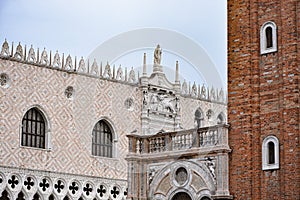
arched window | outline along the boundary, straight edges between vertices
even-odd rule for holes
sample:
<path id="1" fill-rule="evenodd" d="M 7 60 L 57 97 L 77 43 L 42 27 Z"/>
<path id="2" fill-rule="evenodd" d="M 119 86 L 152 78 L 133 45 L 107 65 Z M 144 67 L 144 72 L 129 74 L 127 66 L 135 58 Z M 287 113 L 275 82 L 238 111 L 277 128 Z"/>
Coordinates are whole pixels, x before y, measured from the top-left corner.
<path id="1" fill-rule="evenodd" d="M 201 109 L 199 107 L 195 112 L 195 119 L 196 127 L 199 128 L 202 126 L 202 122 L 204 117 L 203 118 L 203 113 Z"/>
<path id="2" fill-rule="evenodd" d="M 261 54 L 264 54 L 273 52 L 277 51 L 277 37 L 276 24 L 273 22 L 269 21 L 269 22 L 264 23 L 260 31 L 260 44 Z"/>
<path id="3" fill-rule="evenodd" d="M 22 130 L 21 141 L 21 145 L 24 146 L 39 148 L 45 149 L 46 147 L 46 122 L 45 118 L 41 112 L 36 108 L 31 108 L 31 109 L 27 111 L 22 120 Z"/>
<path id="4" fill-rule="evenodd" d="M 220 113 L 217 118 L 217 124 L 225 124 L 226 123 L 225 116 L 223 113 Z"/>
<path id="5" fill-rule="evenodd" d="M 268 136 L 263 140 L 262 149 L 262 168 L 263 170 L 274 169 L 278 169 L 279 167 L 279 143 L 278 139 L 274 136 Z"/>
<path id="6" fill-rule="evenodd" d="M 113 157 L 113 136 L 111 128 L 105 120 L 101 120 L 97 122 L 93 129 L 92 136 L 92 155 L 106 157 Z"/>

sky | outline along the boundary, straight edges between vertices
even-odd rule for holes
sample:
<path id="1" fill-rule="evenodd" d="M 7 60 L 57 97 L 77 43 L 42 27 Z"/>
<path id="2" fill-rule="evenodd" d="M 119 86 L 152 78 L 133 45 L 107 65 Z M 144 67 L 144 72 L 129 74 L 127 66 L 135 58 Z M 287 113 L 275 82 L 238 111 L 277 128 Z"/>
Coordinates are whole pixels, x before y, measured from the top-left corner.
<path id="1" fill-rule="evenodd" d="M 53 52 L 57 50 L 61 53 L 70 54 L 73 56 L 88 58 L 96 48 L 118 36 L 134 30 L 139 30 L 152 28 L 166 30 L 177 33 L 186 37 L 205 50 L 208 56 L 213 62 L 225 88 L 227 79 L 227 56 L 226 58 L 227 35 L 226 0 L 140 0 L 53 0 L 49 1 L 43 0 L 0 0 L 0 38 L 1 44 L 6 37 L 11 47 L 11 42 L 25 44 L 29 46 L 32 44 L 34 48 L 47 49 Z M 127 49 L 130 53 L 126 53 L 119 55 L 119 59 L 115 59 L 116 64 L 123 62 L 128 63 L 124 57 L 129 58 L 133 66 L 140 62 L 142 65 L 143 50 L 150 50 L 144 47 L 134 51 Z M 165 49 L 166 54 L 163 56 L 168 57 L 168 53 L 175 55 L 174 49 Z M 188 66 L 189 60 L 178 61 Z M 180 41 L 173 40 L 176 45 L 180 49 Z M 186 66 L 187 72 L 190 67 Z M 192 50 L 186 54 L 193 53 Z M 132 42 L 132 37 L 128 42 Z M 192 70 L 189 74 L 193 74 Z"/>

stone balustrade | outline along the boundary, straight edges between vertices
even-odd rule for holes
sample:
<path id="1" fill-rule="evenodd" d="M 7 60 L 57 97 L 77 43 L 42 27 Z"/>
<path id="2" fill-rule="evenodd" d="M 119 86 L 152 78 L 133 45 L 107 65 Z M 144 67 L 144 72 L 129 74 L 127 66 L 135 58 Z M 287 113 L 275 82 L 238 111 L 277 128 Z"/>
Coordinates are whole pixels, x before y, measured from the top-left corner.
<path id="1" fill-rule="evenodd" d="M 142 154 L 152 154 L 166 152 L 196 148 L 209 148 L 228 147 L 228 125 L 224 124 L 217 125 L 208 127 L 204 127 L 197 129 L 193 129 L 174 132 L 170 132 L 166 133 L 160 132 L 154 135 L 126 135 L 129 139 L 129 153 Z"/>

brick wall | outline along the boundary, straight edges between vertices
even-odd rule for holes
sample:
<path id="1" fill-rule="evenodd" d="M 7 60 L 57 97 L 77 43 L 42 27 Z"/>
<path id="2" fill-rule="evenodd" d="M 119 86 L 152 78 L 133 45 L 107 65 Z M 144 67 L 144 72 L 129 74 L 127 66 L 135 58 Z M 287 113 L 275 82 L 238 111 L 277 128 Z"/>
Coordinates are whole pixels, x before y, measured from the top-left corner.
<path id="1" fill-rule="evenodd" d="M 300 181 L 299 118 L 299 40 L 297 36 L 300 28 L 299 23 L 300 2 L 295 0 L 281 1 L 273 1 L 263 0 L 254 2 L 246 1 L 228 1 L 228 120 L 231 126 L 229 134 L 229 144 L 233 151 L 230 158 L 230 191 L 236 199 L 300 199 Z M 270 135 L 274 135 L 279 139 L 280 147 L 280 170 L 262 171 L 262 163 L 261 148 L 263 139 Z M 278 52 L 260 55 L 260 28 L 266 21 L 274 21 L 277 26 L 277 34 Z"/>

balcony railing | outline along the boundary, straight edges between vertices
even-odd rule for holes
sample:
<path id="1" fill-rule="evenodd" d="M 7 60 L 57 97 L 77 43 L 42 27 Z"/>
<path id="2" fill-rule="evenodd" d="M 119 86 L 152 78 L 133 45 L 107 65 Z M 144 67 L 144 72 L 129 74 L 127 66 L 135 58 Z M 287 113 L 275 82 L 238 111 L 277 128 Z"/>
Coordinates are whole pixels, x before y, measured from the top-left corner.
<path id="1" fill-rule="evenodd" d="M 129 152 L 138 154 L 151 153 L 157 153 L 171 151 L 181 150 L 193 148 L 199 148 L 224 146 L 228 146 L 228 125 L 223 124 L 214 126 L 200 128 L 181 131 L 162 133 L 158 133 L 154 135 L 127 135 L 129 139 Z"/>

